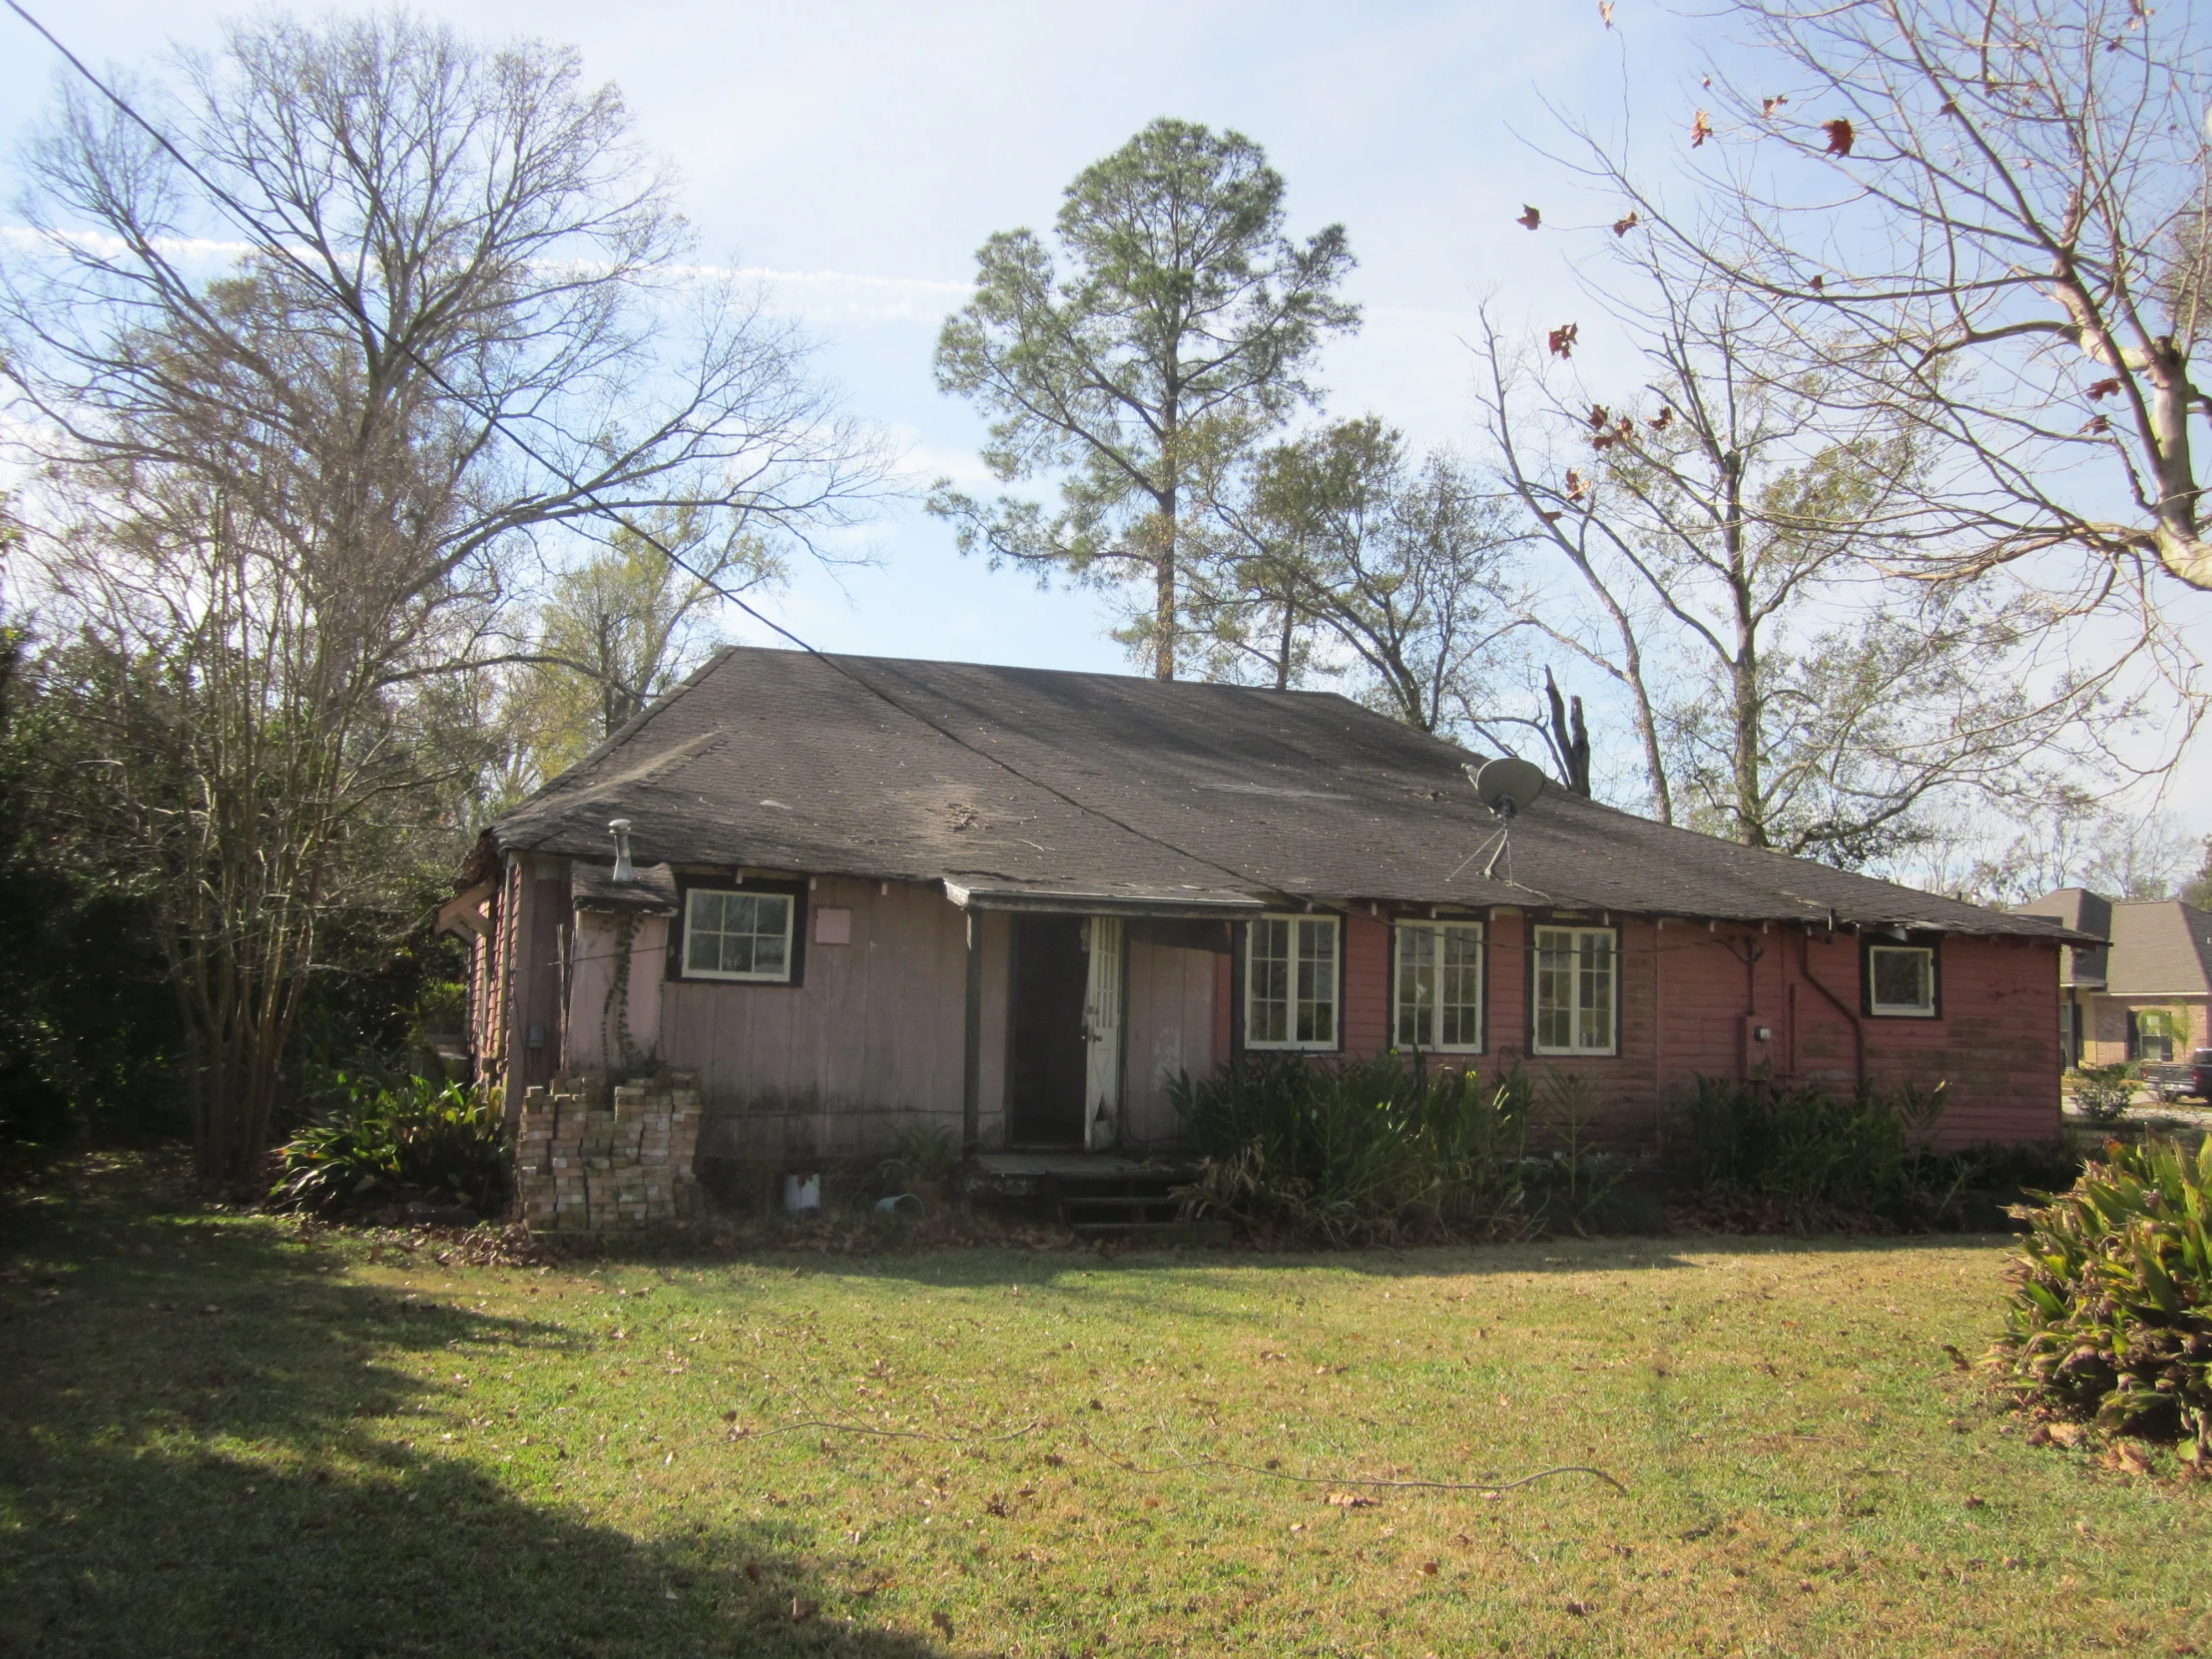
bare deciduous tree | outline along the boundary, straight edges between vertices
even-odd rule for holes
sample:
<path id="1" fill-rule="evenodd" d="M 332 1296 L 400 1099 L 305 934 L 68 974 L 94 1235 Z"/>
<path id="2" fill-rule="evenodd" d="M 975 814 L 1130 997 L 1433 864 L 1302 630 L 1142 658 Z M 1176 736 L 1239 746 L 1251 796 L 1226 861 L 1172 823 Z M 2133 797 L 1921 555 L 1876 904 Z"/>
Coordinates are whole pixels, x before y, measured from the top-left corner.
<path id="1" fill-rule="evenodd" d="M 685 230 L 614 89 L 585 86 L 573 53 L 529 44 L 490 51 L 396 13 L 311 26 L 276 17 L 231 28 L 221 54 L 181 59 L 167 82 L 123 99 L 73 91 L 27 155 L 35 249 L 9 263 L 0 299 L 11 388 L 46 486 L 37 512 L 50 616 L 104 656 L 119 851 L 153 870 L 171 971 L 187 1020 L 200 1165 L 208 1175 L 245 1175 L 264 1143 L 320 918 L 382 814 L 469 764 L 442 740 L 464 680 L 507 649 L 502 629 L 513 561 L 534 537 L 568 523 L 630 524 L 666 510 L 796 532 L 845 511 L 876 475 L 868 449 L 807 380 L 804 341 L 737 290 L 679 275 Z"/>
<path id="2" fill-rule="evenodd" d="M 691 508 L 645 516 L 649 536 L 619 524 L 602 548 L 554 577 L 536 609 L 531 655 L 510 681 L 502 727 L 512 745 L 513 791 L 535 787 L 570 766 L 637 716 L 701 661 L 716 641 L 711 618 L 726 596 L 774 585 L 787 574 L 782 559 L 741 522 L 710 538 L 705 515 Z"/>
<path id="3" fill-rule="evenodd" d="M 1634 257 L 1617 260 L 1618 290 L 1608 302 L 1645 356 L 1643 384 L 1599 400 L 1578 381 L 1529 377 L 1533 408 L 1519 404 L 1495 331 L 1486 336 L 1486 400 L 1506 479 L 1553 550 L 1580 578 L 1597 611 L 1580 630 L 1555 611 L 1538 619 L 1548 633 L 1605 667 L 1631 692 L 1657 803 L 1745 843 L 1861 864 L 1917 834 L 1915 815 L 1947 795 L 2029 799 L 2045 787 L 2061 741 L 2092 711 L 2113 717 L 2108 671 L 2081 673 L 2039 661 L 2059 638 L 2047 606 L 2027 592 L 1918 586 L 1883 575 L 1922 528 L 1919 429 L 1885 408 L 1859 409 L 1849 425 L 1767 314 L 1700 271 Z"/>
<path id="4" fill-rule="evenodd" d="M 2035 561 L 2035 580 L 2072 591 L 2077 606 L 2129 610 L 2152 657 L 2188 693 L 2196 654 L 2162 611 L 2168 591 L 2212 589 L 2191 423 L 2212 411 L 2191 364 L 2212 323 L 2212 158 L 2204 132 L 2212 81 L 2189 8 L 2151 8 L 2126 0 L 1733 0 L 1726 17 L 1750 35 L 1751 54 L 1714 67 L 1689 146 L 1703 189 L 1679 211 L 1631 158 L 1592 142 L 1593 169 L 1629 198 L 1639 230 L 1689 253 L 1767 308 L 1793 335 L 1800 363 L 1823 378 L 1825 400 L 1847 411 L 1881 408 L 1910 423 L 1927 464 L 1913 561 L 1926 575 L 1973 576 L 2017 560 Z"/>

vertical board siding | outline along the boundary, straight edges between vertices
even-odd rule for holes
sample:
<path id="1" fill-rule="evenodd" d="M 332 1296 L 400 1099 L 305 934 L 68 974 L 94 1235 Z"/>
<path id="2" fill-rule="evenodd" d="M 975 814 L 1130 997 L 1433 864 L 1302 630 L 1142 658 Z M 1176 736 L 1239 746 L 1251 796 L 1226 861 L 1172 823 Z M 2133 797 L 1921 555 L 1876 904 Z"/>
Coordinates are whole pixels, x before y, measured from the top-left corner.
<path id="1" fill-rule="evenodd" d="M 779 1160 L 863 1156 L 886 1150 L 901 1126 L 926 1122 L 960 1135 L 964 1063 L 966 916 L 933 885 L 822 877 L 808 893 L 807 926 L 822 907 L 851 910 L 849 944 L 807 943 L 803 983 L 794 987 L 660 979 L 660 1057 L 667 1065 L 699 1072 L 709 1118 L 701 1143 L 708 1154 Z M 985 1145 L 1002 1141 L 1007 928 L 1004 918 L 985 915 L 981 1111 Z"/>
<path id="2" fill-rule="evenodd" d="M 1212 1075 L 1216 1064 L 1216 963 L 1228 961 L 1220 953 L 1132 941 L 1128 947 L 1128 991 L 1124 1040 L 1123 1139 L 1135 1149 L 1171 1145 L 1181 1128 L 1167 1090 L 1179 1074 L 1202 1080 Z"/>

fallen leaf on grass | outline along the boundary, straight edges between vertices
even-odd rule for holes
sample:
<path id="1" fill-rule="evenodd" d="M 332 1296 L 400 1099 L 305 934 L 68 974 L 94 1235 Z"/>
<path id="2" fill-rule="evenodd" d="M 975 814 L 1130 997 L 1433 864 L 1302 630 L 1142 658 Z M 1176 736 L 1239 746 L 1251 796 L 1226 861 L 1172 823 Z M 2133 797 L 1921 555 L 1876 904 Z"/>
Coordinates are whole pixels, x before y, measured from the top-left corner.
<path id="1" fill-rule="evenodd" d="M 1425 1576 L 1436 1576 L 1440 1569 L 1439 1564 L 1436 1560 L 1428 1560 L 1421 1564 L 1420 1571 Z"/>
<path id="2" fill-rule="evenodd" d="M 1570 1600 L 1565 1603 L 1565 1610 L 1571 1615 L 1578 1617 L 1585 1617 L 1593 1611 L 1592 1603 L 1581 1600 Z"/>
<path id="3" fill-rule="evenodd" d="M 1325 1501 L 1330 1505 L 1349 1509 L 1378 1506 L 1378 1500 L 1365 1494 L 1346 1491 L 1338 1491 L 1329 1493 Z"/>
<path id="4" fill-rule="evenodd" d="M 952 1639 L 954 1632 L 953 1622 L 949 1615 L 940 1610 L 932 1612 L 930 1616 L 932 1624 L 946 1640 Z"/>
<path id="5" fill-rule="evenodd" d="M 791 1602 L 790 1617 L 795 1624 L 805 1623 L 814 1618 L 819 1611 L 819 1602 L 797 1597 Z"/>
<path id="6" fill-rule="evenodd" d="M 759 1583 L 763 1576 L 761 1566 L 756 1562 L 748 1562 L 743 1569 L 744 1573 L 748 1580 L 754 1583 Z"/>
<path id="7" fill-rule="evenodd" d="M 1976 1495 L 1969 1495 L 1963 1500 L 1965 1508 L 1976 1509 L 1987 1507 L 1987 1500 L 1983 1497 Z"/>
<path id="8" fill-rule="evenodd" d="M 2129 1474 L 2146 1475 L 2152 1473 L 2152 1464 L 2146 1452 L 2132 1440 L 2118 1440 L 2099 1459 L 2100 1466 Z"/>

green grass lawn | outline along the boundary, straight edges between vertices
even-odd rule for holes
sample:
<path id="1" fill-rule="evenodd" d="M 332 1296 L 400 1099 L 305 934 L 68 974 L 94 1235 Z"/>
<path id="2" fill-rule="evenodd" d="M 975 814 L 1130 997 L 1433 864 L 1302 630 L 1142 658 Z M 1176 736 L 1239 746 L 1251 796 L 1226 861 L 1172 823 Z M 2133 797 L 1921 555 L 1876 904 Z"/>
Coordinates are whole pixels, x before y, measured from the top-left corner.
<path id="1" fill-rule="evenodd" d="M 135 1170 L 96 1161 L 9 1200 L 0 1292 L 0 1653 L 133 1655 L 1379 1653 L 2212 1653 L 2212 1537 L 2205 1486 L 2103 1469 L 2091 1450 L 2039 1447 L 1938 1345 L 1979 1353 L 1994 1330 L 2001 1240 L 1624 1240 L 1323 1257 L 980 1251 L 844 1258 L 676 1259 L 541 1270 L 441 1266 L 429 1248 L 372 1262 L 365 1241 L 150 1200 Z M 1570 1473 L 1500 1495 L 1355 1486 L 1353 1477 L 1502 1480 L 1559 1464 L 1595 1464 L 1629 1489 Z M 778 1427 L 805 1418 L 928 1437 Z"/>

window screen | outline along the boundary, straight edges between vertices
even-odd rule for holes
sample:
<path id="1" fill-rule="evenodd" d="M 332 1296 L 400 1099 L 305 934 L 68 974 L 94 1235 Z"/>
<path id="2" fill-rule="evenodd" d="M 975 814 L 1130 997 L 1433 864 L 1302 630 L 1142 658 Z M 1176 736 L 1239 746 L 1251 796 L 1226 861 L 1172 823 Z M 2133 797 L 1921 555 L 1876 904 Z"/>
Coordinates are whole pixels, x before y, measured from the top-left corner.
<path id="1" fill-rule="evenodd" d="M 1331 916 L 1269 916 L 1248 923 L 1245 1045 L 1250 1048 L 1335 1048 L 1338 1037 L 1338 918 Z"/>
<path id="2" fill-rule="evenodd" d="M 1935 950 L 1926 946 L 1872 946 L 1869 951 L 1870 1009 L 1875 1014 L 1932 1017 L 1935 1012 Z"/>
<path id="3" fill-rule="evenodd" d="M 686 976 L 757 981 L 789 981 L 791 974 L 791 942 L 794 900 L 789 894 L 692 888 L 688 894 L 685 929 L 684 971 Z"/>
<path id="4" fill-rule="evenodd" d="M 1534 931 L 1534 1051 L 1545 1054 L 1611 1054 L 1616 1050 L 1615 1011 L 1616 944 L 1612 928 L 1537 927 Z"/>
<path id="5" fill-rule="evenodd" d="M 1396 927 L 1393 984 L 1395 1044 L 1402 1048 L 1471 1052 L 1479 1050 L 1482 1039 L 1482 926 L 1478 923 L 1404 923 Z"/>

